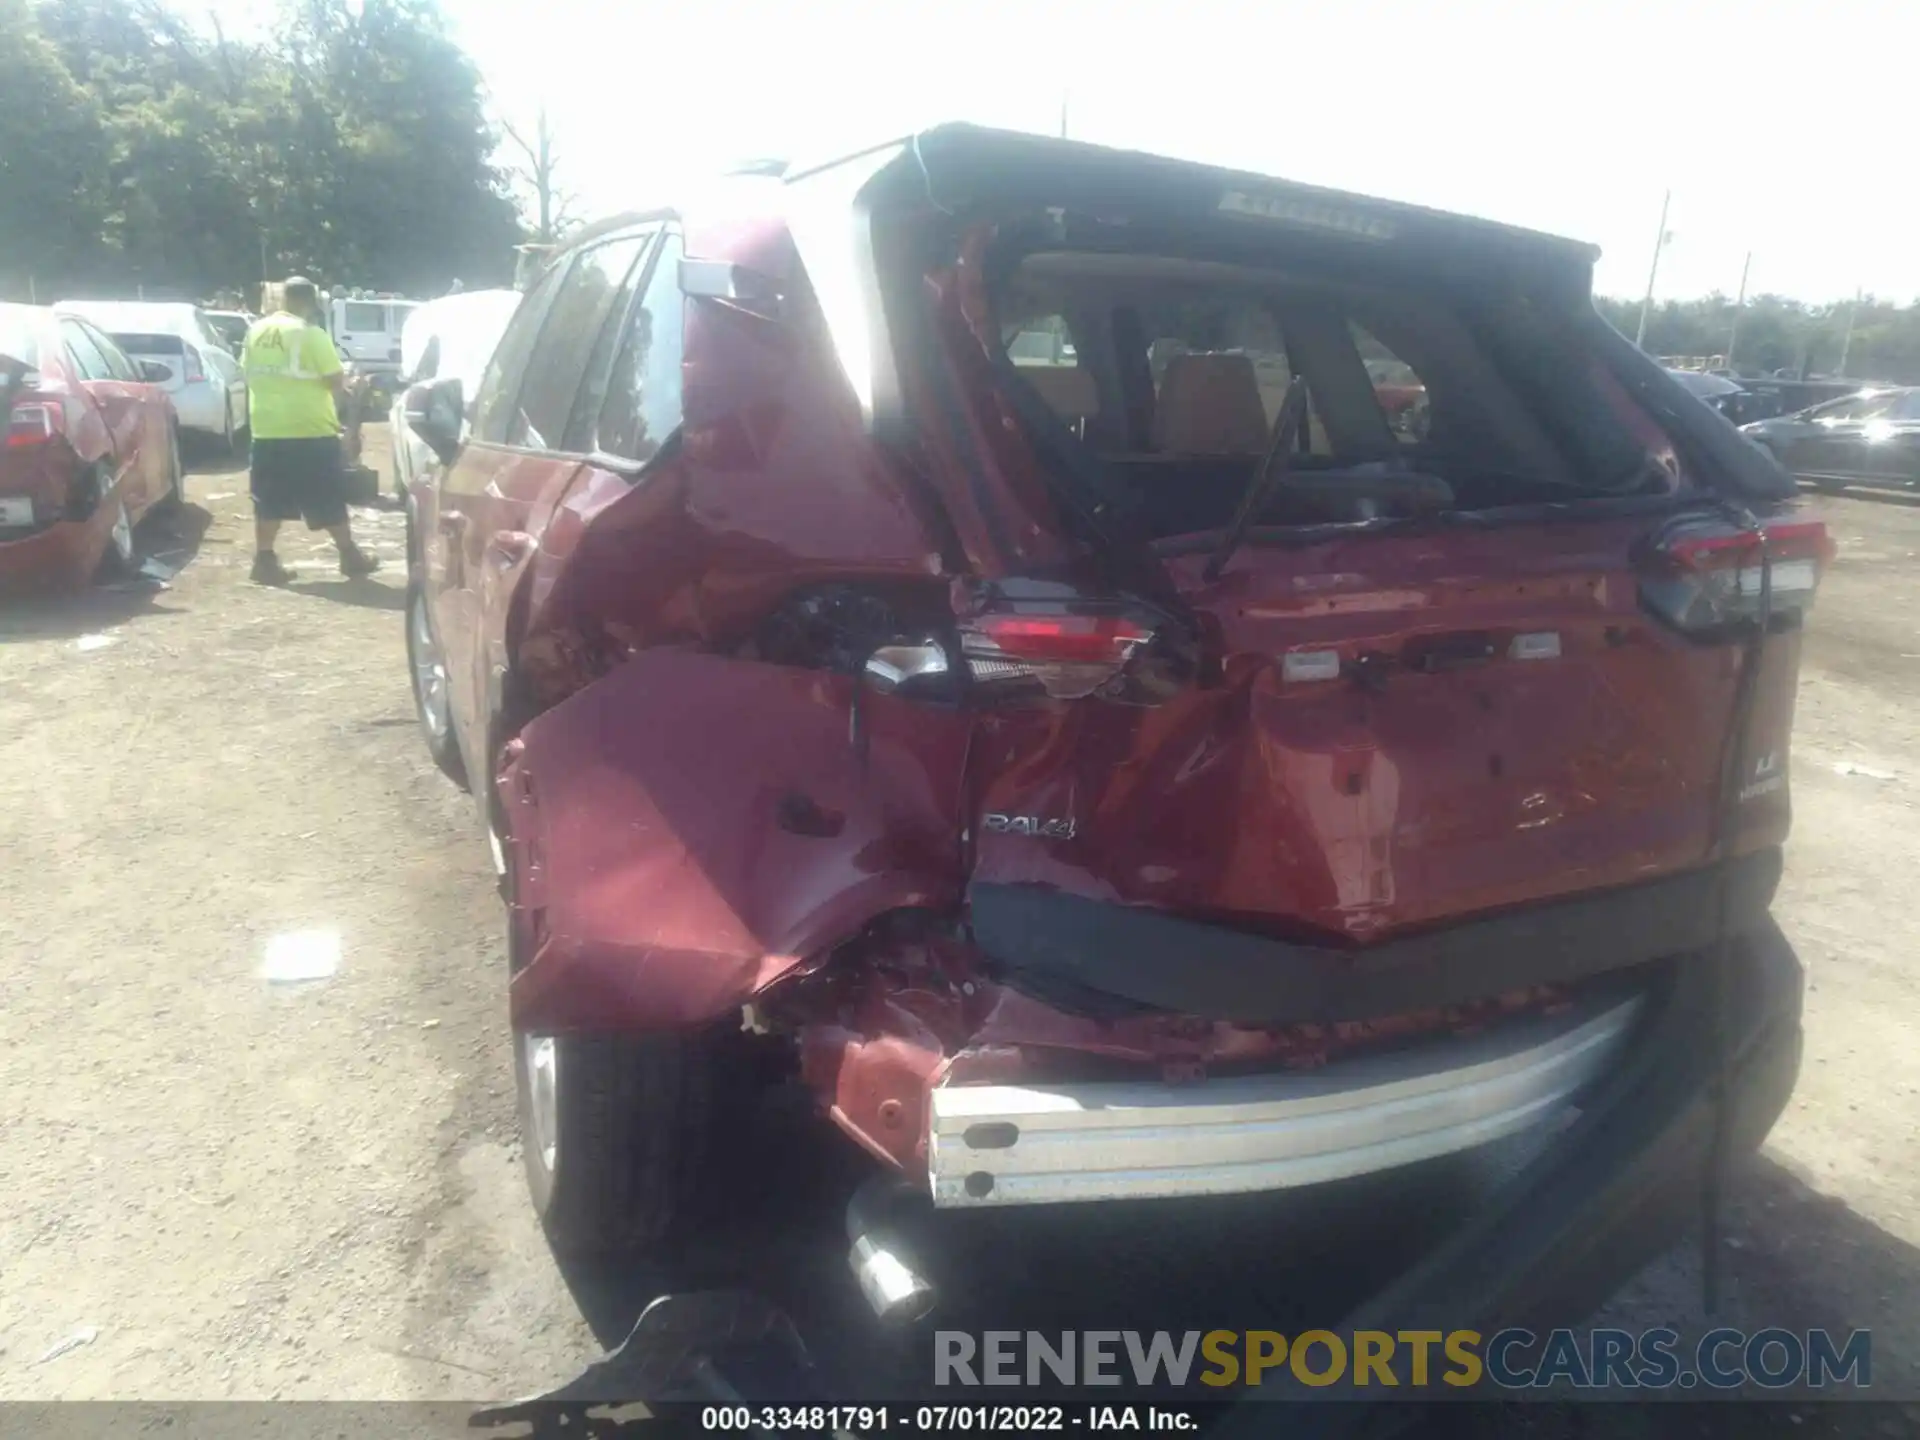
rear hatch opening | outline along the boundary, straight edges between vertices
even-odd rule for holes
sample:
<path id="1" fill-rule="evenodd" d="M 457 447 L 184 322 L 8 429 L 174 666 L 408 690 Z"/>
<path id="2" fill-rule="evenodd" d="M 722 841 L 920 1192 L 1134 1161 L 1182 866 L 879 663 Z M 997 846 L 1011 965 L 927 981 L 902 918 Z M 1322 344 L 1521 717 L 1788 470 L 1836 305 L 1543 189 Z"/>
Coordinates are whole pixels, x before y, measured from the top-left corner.
<path id="1" fill-rule="evenodd" d="M 1478 222 L 1088 147 L 957 132 L 921 143 L 870 186 L 882 333 L 898 366 L 898 402 L 973 572 L 957 617 L 975 701 L 993 700 L 968 783 L 980 818 L 968 882 L 1044 889 L 1337 946 L 1360 946 L 1502 910 L 1636 886 L 1782 843 L 1799 614 L 1813 598 L 1826 537 L 1779 505 L 1778 476 L 1594 314 L 1589 247 Z M 1736 637 L 1757 596 L 1760 528 L 1776 580 L 1747 745 L 1750 795 L 1725 836 L 1716 807 L 1747 656 Z M 874 387 L 876 431 L 885 435 L 885 386 Z"/>

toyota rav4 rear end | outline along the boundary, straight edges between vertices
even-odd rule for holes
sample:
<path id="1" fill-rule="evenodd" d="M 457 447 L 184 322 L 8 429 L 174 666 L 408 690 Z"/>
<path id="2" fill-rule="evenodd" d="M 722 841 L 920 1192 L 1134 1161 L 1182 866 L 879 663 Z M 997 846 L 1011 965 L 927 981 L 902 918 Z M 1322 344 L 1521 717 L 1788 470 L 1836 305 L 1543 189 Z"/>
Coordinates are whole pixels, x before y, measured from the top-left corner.
<path id="1" fill-rule="evenodd" d="M 672 1033 L 683 1088 L 687 1037 L 715 1023 L 784 1049 L 837 1125 L 935 1207 L 1076 1203 L 1278 1189 L 1388 1170 L 1517 1134 L 1560 1137 L 1394 1301 L 1403 1317 L 1444 1294 L 1449 1326 L 1593 1300 L 1694 1213 L 1730 1153 L 1760 1143 L 1798 1070 L 1800 968 L 1767 916 L 1789 822 L 1788 757 L 1801 631 L 1830 551 L 1782 472 L 1597 318 L 1588 246 L 1466 219 L 1095 147 L 954 127 L 776 182 L 778 224 L 687 224 L 686 425 L 653 479 L 599 507 L 536 588 L 519 627 L 538 716 L 508 750 L 502 788 L 516 895 L 515 1023 L 524 1033 Z"/>

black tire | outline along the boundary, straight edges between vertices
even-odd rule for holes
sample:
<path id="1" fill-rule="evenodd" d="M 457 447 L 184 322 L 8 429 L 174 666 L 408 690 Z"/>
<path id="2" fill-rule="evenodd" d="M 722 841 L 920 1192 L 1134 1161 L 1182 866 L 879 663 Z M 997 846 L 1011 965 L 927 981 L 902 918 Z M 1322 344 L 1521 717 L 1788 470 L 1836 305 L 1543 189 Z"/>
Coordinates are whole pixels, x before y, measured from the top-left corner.
<path id="1" fill-rule="evenodd" d="M 181 450 L 180 438 L 177 429 L 169 426 L 170 464 L 169 489 L 155 507 L 165 513 L 176 513 L 185 506 L 187 498 L 187 478 Z"/>
<path id="2" fill-rule="evenodd" d="M 553 1146 L 549 1155 L 535 1111 L 535 1076 L 530 1054 L 539 1040 L 516 1031 L 513 1036 L 517 1109 L 524 1169 L 534 1210 L 556 1255 L 617 1261 L 640 1258 L 692 1233 L 711 1185 L 718 1116 L 736 1090 L 720 1079 L 724 1039 L 716 1032 L 549 1036 L 552 1086 L 546 1118 Z M 509 973 L 516 973 L 529 957 L 525 913 L 513 910 L 514 878 L 509 864 L 498 879 L 508 918 Z M 490 829 L 501 832 L 497 806 L 490 806 Z"/>
<path id="3" fill-rule="evenodd" d="M 226 424 L 224 438 L 224 453 L 231 458 L 244 458 L 249 454 L 248 426 L 235 423 L 232 411 L 232 402 L 229 396 L 225 412 Z"/>
<path id="4" fill-rule="evenodd" d="M 548 1154 L 533 1116 L 534 1095 L 527 1037 L 515 1035 L 515 1063 L 523 1158 L 533 1206 L 557 1255 L 635 1259 L 687 1234 L 697 1213 L 715 1127 L 712 1051 L 701 1034 L 553 1036 L 553 1150 Z"/>
<path id="5" fill-rule="evenodd" d="M 406 586 L 404 618 L 410 679 L 416 714 L 430 757 L 443 774 L 464 790 L 470 787 L 452 719 L 444 658 L 417 569 Z M 440 675 L 440 692 L 437 711 L 429 692 L 431 668 L 437 663 Z"/>
<path id="6" fill-rule="evenodd" d="M 95 580 L 102 583 L 130 578 L 138 571 L 140 561 L 138 537 L 124 503 L 111 497 L 111 480 L 97 469 L 90 480 L 97 504 L 115 511 L 107 544 L 100 555 L 95 574 Z"/>

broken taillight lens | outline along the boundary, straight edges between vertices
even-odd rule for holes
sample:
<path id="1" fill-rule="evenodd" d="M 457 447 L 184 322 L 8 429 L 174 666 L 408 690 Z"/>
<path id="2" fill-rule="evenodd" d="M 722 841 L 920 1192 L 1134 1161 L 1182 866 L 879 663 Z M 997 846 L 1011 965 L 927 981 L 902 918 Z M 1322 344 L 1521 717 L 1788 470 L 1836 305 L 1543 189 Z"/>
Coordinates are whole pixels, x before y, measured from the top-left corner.
<path id="1" fill-rule="evenodd" d="M 24 399 L 15 402 L 10 408 L 7 444 L 9 448 L 45 445 L 64 432 L 64 408 L 58 400 L 38 399 Z"/>
<path id="2" fill-rule="evenodd" d="M 1640 558 L 1640 593 L 1644 606 L 1676 629 L 1692 634 L 1710 634 L 1758 617 L 1763 591 L 1763 552 L 1760 534 L 1722 519 L 1693 517 L 1673 523 L 1654 536 Z M 1797 619 L 1812 605 L 1821 575 L 1834 554 L 1833 543 L 1821 521 L 1762 521 L 1769 615 Z"/>
<path id="3" fill-rule="evenodd" d="M 1039 688 L 1054 699 L 1076 699 L 1091 695 L 1119 677 L 1137 651 L 1151 642 L 1154 631 L 1136 619 L 1114 614 L 1047 613 L 982 613 L 961 626 L 962 649 L 974 682 L 985 686 Z"/>

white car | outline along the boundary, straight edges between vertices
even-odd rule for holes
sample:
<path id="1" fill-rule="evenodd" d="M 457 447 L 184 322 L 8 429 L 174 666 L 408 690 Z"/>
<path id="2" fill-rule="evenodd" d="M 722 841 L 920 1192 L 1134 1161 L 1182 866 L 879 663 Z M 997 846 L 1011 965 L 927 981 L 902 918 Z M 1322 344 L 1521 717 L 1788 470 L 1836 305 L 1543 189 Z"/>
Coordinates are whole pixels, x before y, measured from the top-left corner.
<path id="1" fill-rule="evenodd" d="M 54 309 L 79 316 L 108 334 L 135 362 L 152 361 L 166 368 L 169 378 L 161 385 L 173 402 L 182 429 L 218 439 L 230 453 L 237 453 L 248 424 L 248 394 L 241 361 L 229 350 L 200 307 L 188 303 L 120 301 L 60 301 Z"/>
<path id="2" fill-rule="evenodd" d="M 522 297 L 517 290 L 489 290 L 455 294 L 421 304 L 408 317 L 400 336 L 402 384 L 390 410 L 390 429 L 394 492 L 404 500 L 412 483 L 433 463 L 433 455 L 411 430 L 406 419 L 406 387 L 430 380 L 458 378 L 469 406 L 497 346 Z"/>
<path id="3" fill-rule="evenodd" d="M 211 327 L 231 354 L 240 357 L 247 332 L 258 317 L 246 311 L 209 310 L 204 313 Z"/>

